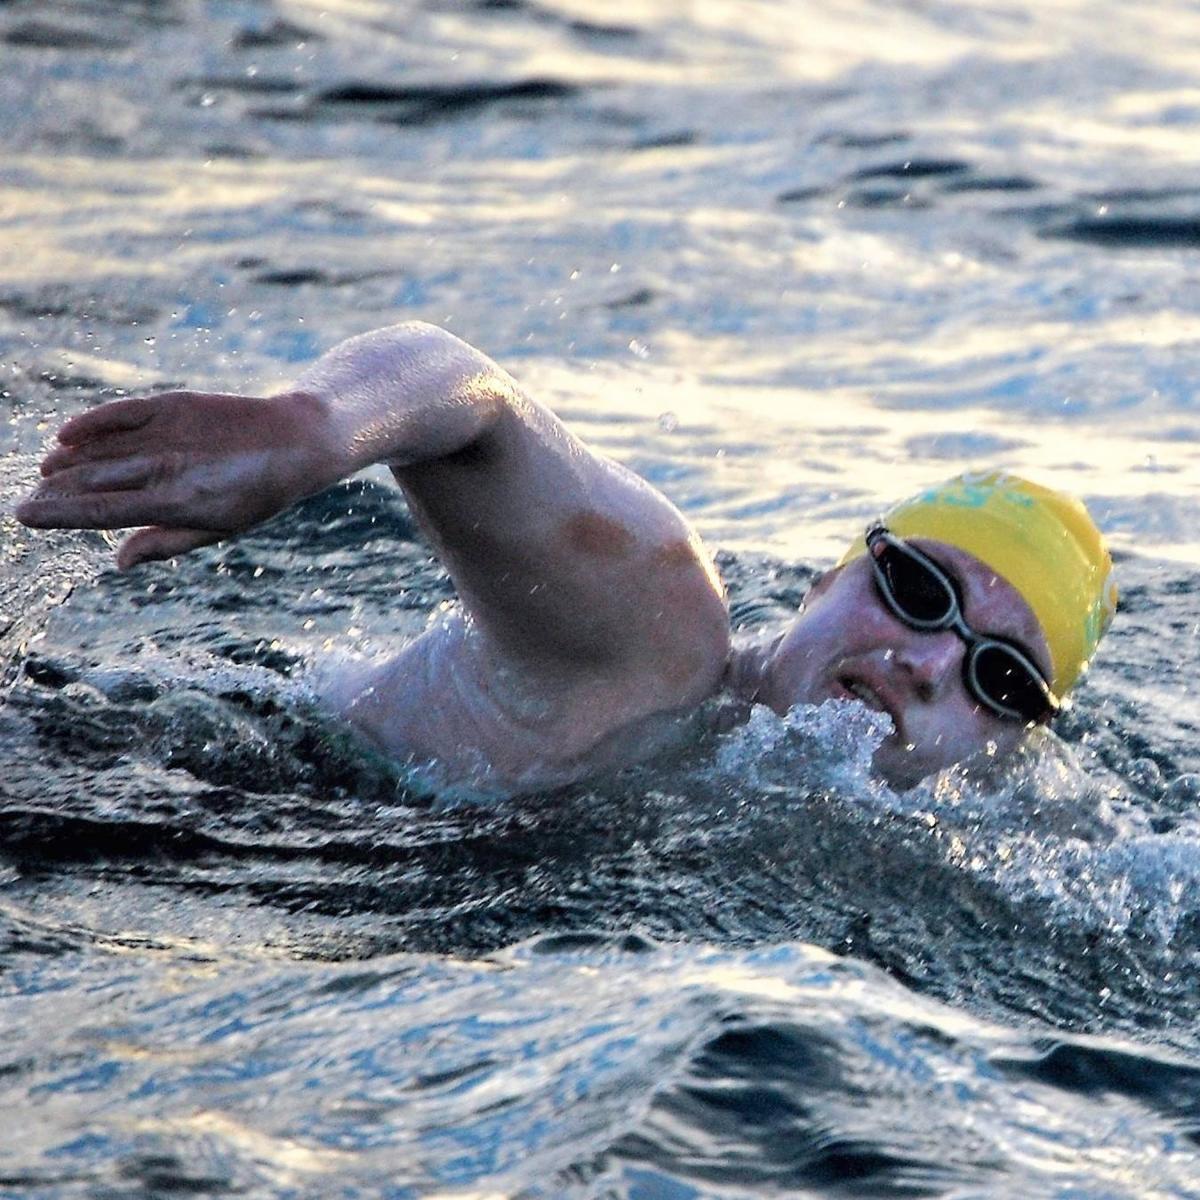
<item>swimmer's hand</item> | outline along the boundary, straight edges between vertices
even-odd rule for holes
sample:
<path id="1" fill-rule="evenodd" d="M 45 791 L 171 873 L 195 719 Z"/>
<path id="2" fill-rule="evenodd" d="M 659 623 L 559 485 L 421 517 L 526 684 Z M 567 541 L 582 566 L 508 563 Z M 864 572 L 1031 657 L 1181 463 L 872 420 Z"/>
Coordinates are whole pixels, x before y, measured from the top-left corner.
<path id="1" fill-rule="evenodd" d="M 214 393 L 180 391 L 116 401 L 66 421 L 41 466 L 42 482 L 15 510 L 19 521 L 34 528 L 138 529 L 119 545 L 116 564 L 122 571 L 142 562 L 170 558 L 249 529 L 339 479 L 345 467 L 331 451 L 325 408 L 314 396 L 299 391 L 267 398 Z"/>

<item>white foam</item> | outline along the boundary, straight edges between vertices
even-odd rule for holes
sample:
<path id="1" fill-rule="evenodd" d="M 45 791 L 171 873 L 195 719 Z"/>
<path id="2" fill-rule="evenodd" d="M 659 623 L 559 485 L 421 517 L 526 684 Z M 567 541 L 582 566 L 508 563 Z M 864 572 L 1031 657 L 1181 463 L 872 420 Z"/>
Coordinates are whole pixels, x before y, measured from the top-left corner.
<path id="1" fill-rule="evenodd" d="M 762 704 L 754 708 L 747 723 L 724 736 L 716 752 L 716 773 L 736 777 L 742 784 L 758 789 L 795 788 L 799 785 L 868 792 L 874 795 L 884 792 L 895 795 L 871 774 L 871 759 L 880 745 L 895 729 L 888 715 L 873 711 L 857 700 L 828 701 L 820 706 L 796 705 L 781 717 Z"/>

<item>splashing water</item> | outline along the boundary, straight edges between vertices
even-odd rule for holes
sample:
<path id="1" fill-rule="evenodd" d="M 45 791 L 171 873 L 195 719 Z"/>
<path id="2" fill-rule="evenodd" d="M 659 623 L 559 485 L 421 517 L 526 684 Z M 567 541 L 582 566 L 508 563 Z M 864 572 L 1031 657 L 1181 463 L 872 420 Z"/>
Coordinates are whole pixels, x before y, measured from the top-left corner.
<path id="1" fill-rule="evenodd" d="M 815 6 L 660 3 L 115 3 L 2 4 L 0 359 L 13 453 L 0 463 L 0 737 L 0 1020 L 10 1037 L 0 1072 L 0 1172 L 13 1196 L 238 1191 L 555 1197 L 828 1194 L 1193 1197 L 1200 1174 L 1199 797 L 1200 469 L 1194 317 L 1196 33 L 1175 5 Z M 236 543 L 118 577 L 101 534 L 30 535 L 7 517 L 50 427 L 110 396 L 172 384 L 270 392 L 342 337 L 407 317 L 445 323 L 496 357 L 585 437 L 665 490 L 718 553 L 738 628 L 787 621 L 813 574 L 883 505 L 962 468 L 1002 466 L 1082 494 L 1114 541 L 1123 606 L 1074 707 L 1009 762 L 979 762 L 897 793 L 869 773 L 886 720 L 852 703 L 750 719 L 623 773 L 553 793 L 473 805 L 430 796 L 309 703 L 304 678 L 335 652 L 385 654 L 449 598 L 449 586 L 391 490 L 355 480 Z"/>

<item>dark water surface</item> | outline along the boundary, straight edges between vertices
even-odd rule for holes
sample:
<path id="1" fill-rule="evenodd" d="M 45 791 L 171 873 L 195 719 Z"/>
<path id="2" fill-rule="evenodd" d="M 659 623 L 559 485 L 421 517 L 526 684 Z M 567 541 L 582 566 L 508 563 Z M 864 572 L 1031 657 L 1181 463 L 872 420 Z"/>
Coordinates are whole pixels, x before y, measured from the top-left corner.
<path id="1" fill-rule="evenodd" d="M 405 318 L 439 321 L 493 354 L 588 438 L 661 486 L 719 550 L 739 625 L 786 620 L 817 569 L 889 498 L 973 464 L 1024 470 L 1084 494 L 1115 544 L 1123 609 L 1074 707 L 1017 761 L 894 794 L 867 774 L 875 718 L 854 704 L 773 717 L 590 786 L 484 805 L 425 793 L 312 708 L 307 673 L 331 653 L 377 651 L 422 628 L 451 592 L 382 475 L 345 483 L 241 541 L 118 577 L 102 535 L 28 533 L 4 516 L 0 581 L 0 1196 L 202 1195 L 683 1198 L 774 1196 L 1200 1197 L 1200 711 L 1194 694 L 1200 632 L 1200 185 L 1200 5 L 930 4 L 521 0 L 462 2 L 9 1 L 0 11 L 0 391 L 10 422 L 0 492 L 6 514 L 60 419 L 113 396 L 166 383 L 269 391 L 346 335 Z"/>

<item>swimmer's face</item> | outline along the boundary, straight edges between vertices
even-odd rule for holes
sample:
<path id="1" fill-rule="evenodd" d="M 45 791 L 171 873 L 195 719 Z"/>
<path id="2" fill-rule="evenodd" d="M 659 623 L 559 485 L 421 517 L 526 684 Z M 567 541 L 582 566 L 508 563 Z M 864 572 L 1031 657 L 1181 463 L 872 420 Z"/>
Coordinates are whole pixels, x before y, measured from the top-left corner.
<path id="1" fill-rule="evenodd" d="M 794 624 L 776 648 L 766 670 L 760 698 L 781 714 L 794 704 L 856 698 L 891 717 L 896 731 L 881 744 L 872 764 L 893 787 L 908 788 L 927 775 L 982 753 L 993 743 L 997 753 L 1006 753 L 1020 741 L 1025 727 L 1021 721 L 997 716 L 972 697 L 964 683 L 963 662 L 967 647 L 954 631 L 921 632 L 908 627 L 891 612 L 876 590 L 868 557 L 864 554 L 823 577 L 813 589 Z M 1049 650 L 1033 612 L 1014 588 L 971 554 L 934 540 L 913 538 L 913 542 L 958 580 L 965 619 L 974 630 L 1018 642 L 1048 677 L 1050 673 Z"/>

